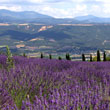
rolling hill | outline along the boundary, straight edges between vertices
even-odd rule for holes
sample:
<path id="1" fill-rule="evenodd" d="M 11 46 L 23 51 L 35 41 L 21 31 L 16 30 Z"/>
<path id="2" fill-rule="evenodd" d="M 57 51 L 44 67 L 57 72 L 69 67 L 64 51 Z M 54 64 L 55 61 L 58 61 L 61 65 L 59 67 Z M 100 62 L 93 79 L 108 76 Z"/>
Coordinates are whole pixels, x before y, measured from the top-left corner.
<path id="1" fill-rule="evenodd" d="M 17 52 L 18 50 L 18 53 L 26 52 L 27 53 L 38 52 L 55 53 L 66 53 L 68 52 L 73 54 L 78 53 L 86 52 L 95 51 L 98 49 L 102 50 L 102 51 L 106 49 L 110 49 L 110 36 L 109 38 L 110 32 L 110 25 L 105 25 L 101 24 L 97 25 L 98 24 L 86 25 L 63 25 L 55 25 L 49 26 L 52 28 L 48 28 L 44 25 L 36 25 L 28 24 L 26 25 L 14 25 L 4 26 L 0 26 L 0 45 L 9 45 L 13 52 Z M 47 28 L 43 30 L 42 30 L 45 26 Z"/>

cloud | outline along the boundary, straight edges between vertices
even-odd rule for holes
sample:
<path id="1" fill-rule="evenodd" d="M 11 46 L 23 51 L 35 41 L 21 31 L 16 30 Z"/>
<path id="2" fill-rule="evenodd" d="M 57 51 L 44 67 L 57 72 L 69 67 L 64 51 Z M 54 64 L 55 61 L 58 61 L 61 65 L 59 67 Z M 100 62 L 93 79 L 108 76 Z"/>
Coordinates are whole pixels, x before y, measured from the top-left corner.
<path id="1" fill-rule="evenodd" d="M 77 5 L 74 7 L 65 9 L 59 8 L 61 9 L 57 8 L 54 8 L 50 6 L 46 5 L 48 6 L 41 7 L 37 7 L 36 10 L 38 12 L 43 13 L 41 14 L 49 13 L 47 14 L 56 18 L 66 18 L 64 17 L 69 18 L 75 18 L 73 17 L 80 15 L 78 14 L 83 15 L 87 15 L 87 6 L 85 5 Z"/>
<path id="2" fill-rule="evenodd" d="M 79 16 L 93 14 L 93 15 L 107 17 L 109 16 L 110 18 L 110 0 L 0 0 L 0 9 L 7 9 L 15 11 L 35 11 L 40 13 L 49 15 L 57 18 L 62 17 L 62 18 L 67 17 L 74 18 L 72 17 Z"/>
<path id="3" fill-rule="evenodd" d="M 110 3 L 110 0 L 95 0 L 98 2 L 106 3 Z"/>
<path id="4" fill-rule="evenodd" d="M 0 6 L 0 9 L 4 9 L 14 11 L 23 11 L 21 6 L 16 6 L 18 7 L 14 6 Z"/>

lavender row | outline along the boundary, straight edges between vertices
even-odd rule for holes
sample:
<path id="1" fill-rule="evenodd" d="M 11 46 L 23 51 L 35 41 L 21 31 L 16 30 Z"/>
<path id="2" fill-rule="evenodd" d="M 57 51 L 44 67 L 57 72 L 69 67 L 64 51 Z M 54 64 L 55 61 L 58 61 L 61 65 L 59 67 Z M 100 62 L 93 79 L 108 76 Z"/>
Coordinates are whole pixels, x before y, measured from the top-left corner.
<path id="1" fill-rule="evenodd" d="M 0 90 L 0 110 L 110 110 L 110 62 L 75 62 L 64 60 L 57 60 L 53 59 L 53 60 L 48 59 L 28 58 L 24 57 L 16 56 L 13 57 L 14 67 L 9 69 L 11 70 L 7 72 L 6 66 L 7 68 L 7 62 L 6 64 L 7 57 L 2 55 L 3 56 L 0 56 Z"/>

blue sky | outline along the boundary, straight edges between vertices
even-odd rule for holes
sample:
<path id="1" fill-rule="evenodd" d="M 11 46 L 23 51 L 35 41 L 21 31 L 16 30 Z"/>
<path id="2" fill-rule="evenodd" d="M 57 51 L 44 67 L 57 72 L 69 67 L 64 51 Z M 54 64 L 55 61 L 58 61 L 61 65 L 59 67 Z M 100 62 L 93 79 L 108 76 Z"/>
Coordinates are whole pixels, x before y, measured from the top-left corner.
<path id="1" fill-rule="evenodd" d="M 89 15 L 93 15 L 103 17 L 110 17 L 110 0 L 0 0 L 0 9 L 8 9 L 14 11 L 34 11 L 44 14 L 52 16 L 58 18 L 73 18 L 77 16 Z"/>

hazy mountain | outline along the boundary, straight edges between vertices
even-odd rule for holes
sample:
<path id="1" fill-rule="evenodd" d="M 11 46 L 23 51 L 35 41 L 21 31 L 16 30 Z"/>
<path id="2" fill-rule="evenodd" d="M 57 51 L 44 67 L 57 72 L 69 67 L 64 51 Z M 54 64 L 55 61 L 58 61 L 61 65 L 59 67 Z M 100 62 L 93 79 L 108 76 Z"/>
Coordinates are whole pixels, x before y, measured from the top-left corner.
<path id="1" fill-rule="evenodd" d="M 98 17 L 92 15 L 88 15 L 86 16 L 80 16 L 73 18 L 80 21 L 82 21 L 92 19 L 93 19 Z"/>
<path id="2" fill-rule="evenodd" d="M 65 19 L 59 18 L 57 19 L 53 17 L 46 15 L 42 14 L 32 11 L 26 11 L 18 12 L 6 10 L 2 9 L 1 11 L 0 9 L 0 23 L 33 23 L 48 24 L 53 24 L 51 25 L 55 24 L 53 25 L 58 24 L 76 24 L 80 23 L 78 24 L 91 23 L 110 23 L 110 18 L 102 18 L 91 15 L 84 16 L 80 16 L 73 18 L 63 18 Z"/>
<path id="3" fill-rule="evenodd" d="M 0 10 L 0 17 L 10 17 L 14 19 L 29 19 L 42 18 L 53 18 L 47 15 L 45 15 L 32 11 L 27 11 L 17 12 L 6 10 L 2 9 L 4 10 Z"/>
<path id="4" fill-rule="evenodd" d="M 110 23 L 110 18 L 105 18 L 97 17 L 92 15 L 89 15 L 85 16 L 80 16 L 73 18 L 79 21 L 81 21 L 87 23 Z"/>
<path id="5" fill-rule="evenodd" d="M 0 9 L 0 23 L 34 23 L 49 24 L 60 24 L 64 23 L 62 24 L 69 23 L 79 23 L 79 21 L 72 19 L 59 19 L 61 18 L 57 19 L 56 19 L 50 16 L 38 13 L 33 11 L 29 11 L 17 12 L 6 10 L 2 9 L 1 11 Z"/>
<path id="6" fill-rule="evenodd" d="M 27 11 L 17 12 L 6 10 L 0 10 L 0 23 L 48 23 L 48 21 L 52 19 L 53 21 L 54 18 L 50 16 L 41 14 L 33 11 Z"/>

